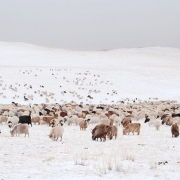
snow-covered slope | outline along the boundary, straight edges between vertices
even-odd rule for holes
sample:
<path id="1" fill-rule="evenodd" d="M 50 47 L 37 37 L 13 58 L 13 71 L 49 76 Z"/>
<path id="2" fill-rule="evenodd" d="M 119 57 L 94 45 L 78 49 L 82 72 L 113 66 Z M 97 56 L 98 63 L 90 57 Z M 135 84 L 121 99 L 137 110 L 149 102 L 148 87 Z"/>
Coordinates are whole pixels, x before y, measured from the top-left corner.
<path id="1" fill-rule="evenodd" d="M 0 42 L 0 98 L 1 104 L 10 103 L 13 101 L 22 104 L 45 103 L 48 98 L 49 103 L 60 103 L 73 101 L 88 103 L 116 103 L 124 98 L 132 98 L 149 99 L 149 97 L 157 97 L 164 100 L 168 99 L 180 101 L 180 85 L 179 81 L 180 69 L 180 50 L 176 49 L 159 47 L 131 49 L 122 49 L 105 51 L 89 52 L 83 52 L 55 49 L 36 46 L 23 43 L 10 43 Z M 72 126 L 64 125 L 64 133 L 62 142 L 55 142 L 48 138 L 51 127 L 44 125 L 34 125 L 29 128 L 30 134 L 30 138 L 18 137 L 10 137 L 9 129 L 7 124 L 0 125 L 1 132 L 0 137 L 1 146 L 0 149 L 0 175 L 1 179 L 38 179 L 74 179 L 104 179 L 129 179 L 137 180 L 146 179 L 151 180 L 162 179 L 178 179 L 180 174 L 180 151 L 179 138 L 171 138 L 171 133 L 170 126 L 161 126 L 159 131 L 145 123 L 143 119 L 139 121 L 141 124 L 141 131 L 139 136 L 136 135 L 122 136 L 123 127 L 119 125 L 117 139 L 109 140 L 108 138 L 106 142 L 92 141 L 91 135 L 91 131 L 94 125 L 89 125 L 86 131 L 80 131 L 78 126 Z M 24 95 L 30 100 L 24 102 Z M 87 98 L 89 94 L 93 99 Z"/>
<path id="2" fill-rule="evenodd" d="M 51 102 L 61 102 L 74 100 L 78 102 L 107 103 L 111 103 L 116 102 L 126 97 L 147 99 L 150 97 L 157 97 L 161 99 L 171 99 L 180 100 L 180 96 L 179 92 L 180 86 L 179 82 L 180 68 L 180 50 L 178 49 L 157 47 L 149 48 L 126 49 L 122 49 L 103 51 L 75 51 L 55 49 L 22 43 L 10 43 L 0 42 L 0 70 L 1 82 L 0 93 L 4 93 L 0 97 L 2 102 L 11 104 L 12 100 L 20 103 L 24 102 L 24 92 L 26 96 L 33 95 L 33 100 L 29 100 L 28 103 L 36 103 L 45 102 L 46 97 L 40 97 L 39 95 L 43 91 L 51 92 L 55 94 L 53 99 L 47 99 Z M 17 93 L 8 88 L 11 84 L 13 88 L 17 88 Z M 86 98 L 90 94 L 94 98 L 92 99 Z M 60 94 L 62 91 L 66 91 L 65 95 Z M 73 96 L 69 91 L 77 93 Z M 80 95 L 82 99 L 78 99 L 77 95 Z M 32 89 L 26 88 L 32 85 Z M 40 90 L 39 94 L 34 92 Z M 79 81 L 77 85 L 77 77 Z M 44 88 L 40 88 L 43 84 Z M 24 87 L 25 83 L 28 86 Z M 19 98 L 14 97 L 19 95 Z M 111 93 L 115 91 L 116 93 Z"/>

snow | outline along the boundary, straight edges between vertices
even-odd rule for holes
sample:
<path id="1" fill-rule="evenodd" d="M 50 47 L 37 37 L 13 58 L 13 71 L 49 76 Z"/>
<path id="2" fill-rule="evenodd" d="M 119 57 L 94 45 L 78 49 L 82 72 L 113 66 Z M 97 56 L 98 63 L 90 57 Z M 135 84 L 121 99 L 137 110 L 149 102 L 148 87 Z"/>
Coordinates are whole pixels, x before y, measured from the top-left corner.
<path id="1" fill-rule="evenodd" d="M 145 100 L 155 97 L 164 100 L 175 100 L 180 101 L 180 95 L 179 91 L 180 87 L 179 79 L 180 71 L 180 50 L 171 48 L 156 47 L 129 49 L 122 49 L 103 51 L 84 51 L 80 52 L 76 51 L 55 49 L 22 43 L 12 43 L 0 42 L 0 96 L 1 104 L 11 104 L 12 101 L 23 104 L 45 103 L 46 97 L 39 95 L 46 91 L 54 94 L 53 98 L 48 97 L 50 103 L 60 103 L 73 101 L 88 103 L 115 103 L 125 98 L 137 98 Z M 118 127 L 119 133 L 117 140 L 108 140 L 105 142 L 96 142 L 91 140 L 91 131 L 94 126 L 90 125 L 86 131 L 80 131 L 78 126 L 70 126 L 64 125 L 65 131 L 63 137 L 63 141 L 54 142 L 48 136 L 51 128 L 45 125 L 33 125 L 33 128 L 29 127 L 30 133 L 30 137 L 10 137 L 9 129 L 6 124 L 0 125 L 1 132 L 0 139 L 1 144 L 0 155 L 0 169 L 1 179 L 76 179 L 134 179 L 178 179 L 180 174 L 180 151 L 179 138 L 172 138 L 169 126 L 161 126 L 160 131 L 156 131 L 154 127 L 150 127 L 141 120 L 140 122 L 142 126 L 140 136 L 134 135 L 122 136 L 122 127 Z M 33 100 L 24 101 L 24 92 L 26 97 L 33 94 Z M 76 86 L 77 78 L 81 79 Z M 93 99 L 86 98 L 90 94 Z M 80 100 L 77 95 L 84 96 Z M 70 91 L 75 91 L 75 95 L 71 94 Z M 17 92 L 11 89 L 17 88 Z M 68 92 L 62 95 L 62 91 Z M 166 163 L 158 165 L 159 162 Z M 111 93 L 116 90 L 118 93 Z M 32 89 L 28 87 L 32 84 Z M 97 92 L 88 92 L 96 90 Z M 12 88 L 8 87 L 12 84 Z"/>
<path id="2" fill-rule="evenodd" d="M 122 178 L 127 179 L 173 179 L 178 179 L 180 172 L 180 155 L 179 150 L 180 146 L 178 142 L 180 138 L 172 138 L 170 132 L 170 127 L 161 126 L 160 131 L 156 131 L 154 127 L 150 127 L 142 121 L 140 121 L 142 125 L 140 136 L 135 135 L 123 136 L 122 133 L 122 127 L 119 127 L 119 134 L 117 140 L 107 140 L 106 142 L 92 141 L 91 136 L 91 130 L 94 126 L 90 125 L 86 131 L 80 131 L 78 126 L 64 126 L 65 132 L 63 136 L 63 141 L 53 142 L 48 136 L 51 128 L 46 125 L 34 125 L 30 130 L 30 137 L 24 137 L 24 135 L 20 135 L 19 137 L 11 137 L 7 125 L 1 125 L 1 152 L 0 150 L 1 179 L 55 179 L 59 178 L 66 179 L 107 179 L 111 178 L 116 179 Z M 168 163 L 158 165 L 159 162 L 164 162 L 167 161 Z"/>
<path id="3" fill-rule="evenodd" d="M 4 82 L 1 87 L 6 86 L 6 90 L 2 90 L 3 94 L 6 98 L 2 99 L 2 103 L 11 103 L 14 96 L 19 94 L 19 98 L 14 100 L 20 103 L 24 103 L 24 93 L 31 95 L 34 95 L 34 99 L 28 101 L 31 103 L 37 103 L 44 102 L 45 98 L 33 93 L 35 90 L 46 91 L 54 93 L 54 99 L 50 99 L 50 103 L 75 100 L 77 102 L 81 102 L 88 103 L 89 99 L 86 101 L 90 89 L 100 91 L 99 93 L 92 93 L 93 99 L 89 102 L 94 103 L 98 103 L 102 102 L 107 103 L 117 102 L 123 98 L 136 98 L 147 99 L 150 97 L 156 97 L 162 99 L 171 99 L 180 100 L 180 96 L 179 91 L 180 87 L 179 80 L 180 58 L 180 50 L 178 49 L 157 47 L 133 49 L 121 49 L 105 51 L 85 51 L 79 52 L 77 51 L 63 50 L 48 48 L 22 43 L 10 43 L 0 42 L 0 66 L 1 78 Z M 79 99 L 68 92 L 71 91 L 76 91 L 77 95 L 82 95 L 84 99 Z M 10 85 L 17 88 L 17 93 L 13 92 L 9 88 Z M 27 89 L 24 84 L 33 85 L 33 89 Z M 81 79 L 77 86 L 75 84 L 76 78 Z M 59 92 L 68 91 L 64 96 Z M 117 91 L 117 94 L 111 95 L 113 90 Z M 44 85 L 44 89 L 40 88 L 40 85 Z M 15 83 L 22 85 L 19 88 Z"/>

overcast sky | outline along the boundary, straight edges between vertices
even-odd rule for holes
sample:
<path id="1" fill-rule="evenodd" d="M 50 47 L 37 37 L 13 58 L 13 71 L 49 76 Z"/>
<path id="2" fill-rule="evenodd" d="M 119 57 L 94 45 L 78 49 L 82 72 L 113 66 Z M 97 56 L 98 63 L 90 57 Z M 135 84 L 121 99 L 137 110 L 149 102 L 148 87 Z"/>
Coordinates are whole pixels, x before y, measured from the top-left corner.
<path id="1" fill-rule="evenodd" d="M 119 48 L 126 48 L 150 46 L 163 46 L 180 48 L 180 0 L 0 0 L 0 41 L 10 41 L 25 42 L 40 45 L 66 49 L 85 50 L 99 50 Z"/>

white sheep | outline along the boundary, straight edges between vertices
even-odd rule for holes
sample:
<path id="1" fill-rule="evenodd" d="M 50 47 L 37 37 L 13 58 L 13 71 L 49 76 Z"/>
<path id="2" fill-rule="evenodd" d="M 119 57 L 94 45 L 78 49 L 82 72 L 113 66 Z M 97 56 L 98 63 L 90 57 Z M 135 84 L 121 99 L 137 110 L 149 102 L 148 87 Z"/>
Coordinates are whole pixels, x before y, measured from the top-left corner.
<path id="1" fill-rule="evenodd" d="M 156 129 L 156 130 L 160 130 L 159 129 L 161 125 L 161 121 L 156 119 L 155 121 L 154 119 L 154 125 Z"/>
<path id="2" fill-rule="evenodd" d="M 78 117 L 77 115 L 74 115 L 70 117 L 66 117 L 68 125 L 76 124 Z"/>
<path id="3" fill-rule="evenodd" d="M 60 140 L 62 141 L 62 138 L 64 131 L 64 128 L 61 126 L 55 126 L 57 127 L 53 127 L 49 135 L 49 136 L 52 140 L 57 141 L 59 137 L 60 138 L 61 138 Z"/>

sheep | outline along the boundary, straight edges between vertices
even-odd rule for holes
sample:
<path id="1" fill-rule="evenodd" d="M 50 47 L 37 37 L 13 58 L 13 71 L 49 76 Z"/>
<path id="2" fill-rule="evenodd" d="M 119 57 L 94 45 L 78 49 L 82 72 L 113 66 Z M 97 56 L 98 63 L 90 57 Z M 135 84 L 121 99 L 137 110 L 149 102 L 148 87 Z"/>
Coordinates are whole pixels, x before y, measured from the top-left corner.
<path id="1" fill-rule="evenodd" d="M 36 124 L 37 122 L 39 126 L 40 124 L 40 117 L 38 116 L 34 117 L 31 119 L 31 123 L 32 122 Z"/>
<path id="2" fill-rule="evenodd" d="M 128 132 L 128 136 L 130 132 L 132 132 L 134 136 L 134 132 L 137 132 L 137 135 L 141 134 L 140 133 L 141 124 L 139 123 L 131 123 L 127 125 L 123 130 L 123 135 L 126 135 Z"/>
<path id="3" fill-rule="evenodd" d="M 131 116 L 126 116 L 121 122 L 122 126 L 123 124 L 123 128 L 124 128 L 133 121 L 131 121 Z"/>
<path id="4" fill-rule="evenodd" d="M 64 132 L 64 128 L 61 126 L 55 126 L 57 127 L 53 127 L 49 135 L 49 136 L 52 140 L 57 141 L 58 139 L 59 137 L 61 142 L 62 141 L 62 137 Z"/>
<path id="5" fill-rule="evenodd" d="M 110 126 L 109 130 L 108 131 L 107 135 L 111 141 L 112 137 L 113 138 L 114 135 L 116 140 L 118 132 L 118 130 L 117 126 Z"/>
<path id="6" fill-rule="evenodd" d="M 103 141 L 106 141 L 106 136 L 109 130 L 110 126 L 102 124 L 96 126 L 95 127 L 92 131 L 92 140 L 95 140 L 99 138 L 101 139 L 101 142 L 103 138 L 104 140 Z"/>
<path id="7" fill-rule="evenodd" d="M 43 119 L 42 120 L 48 124 L 49 124 L 50 127 L 50 122 L 53 118 L 54 120 L 54 116 L 45 116 L 41 118 Z"/>
<path id="8" fill-rule="evenodd" d="M 83 120 L 79 122 L 80 130 L 86 130 L 87 126 L 87 122 L 84 120 Z"/>
<path id="9" fill-rule="evenodd" d="M 29 134 L 28 125 L 26 124 L 19 124 L 15 126 L 14 127 L 10 132 L 11 133 L 11 137 L 13 137 L 16 133 L 16 137 L 18 133 L 18 135 L 21 134 L 25 134 L 25 138 L 27 133 L 29 138 Z"/>

